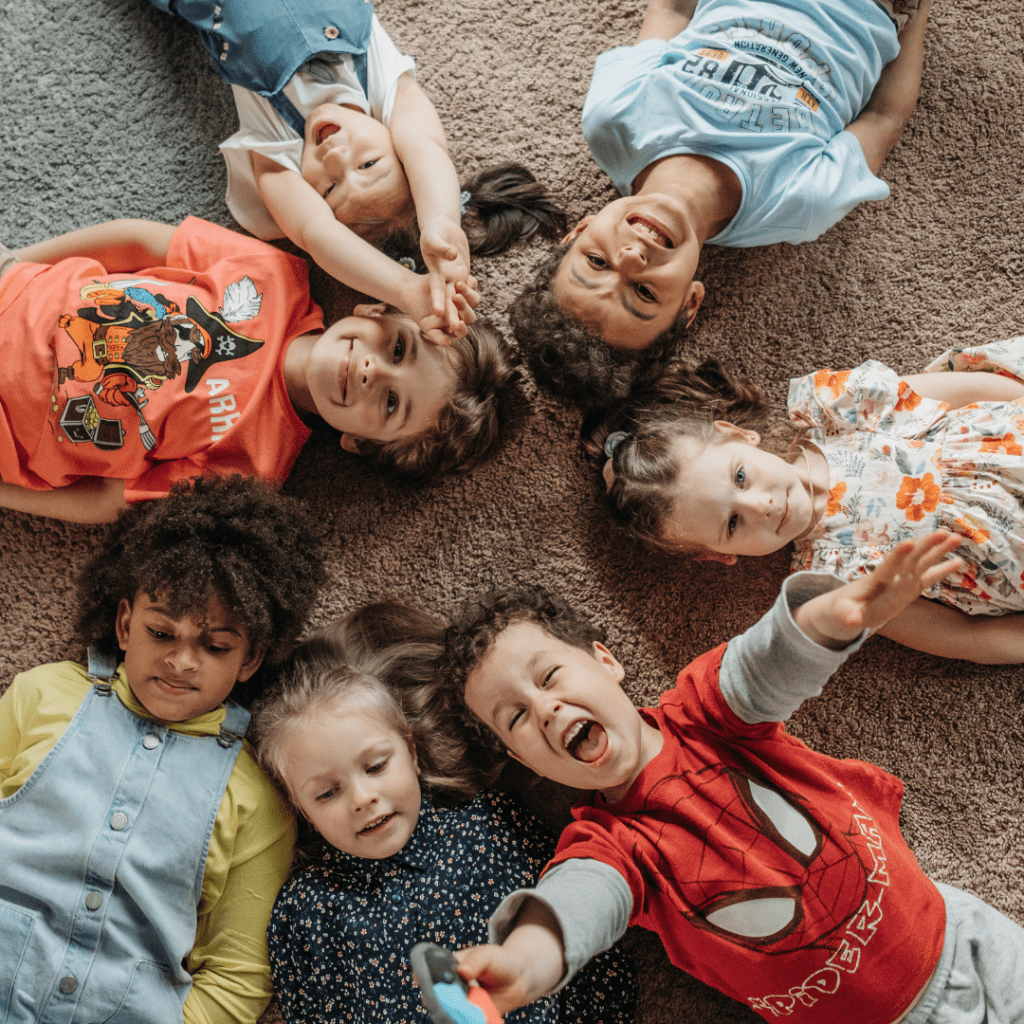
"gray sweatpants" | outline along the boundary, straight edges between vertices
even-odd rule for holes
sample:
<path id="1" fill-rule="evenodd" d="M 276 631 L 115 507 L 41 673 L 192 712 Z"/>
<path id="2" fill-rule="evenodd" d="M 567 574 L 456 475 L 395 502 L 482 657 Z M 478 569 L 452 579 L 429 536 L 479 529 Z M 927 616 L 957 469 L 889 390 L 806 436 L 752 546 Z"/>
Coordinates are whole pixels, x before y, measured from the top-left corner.
<path id="1" fill-rule="evenodd" d="M 976 897 L 947 885 L 936 883 L 946 903 L 947 919 L 943 949 L 934 976 L 917 1004 L 905 1019 L 904 1024 L 1024 1024 L 1024 929 Z"/>

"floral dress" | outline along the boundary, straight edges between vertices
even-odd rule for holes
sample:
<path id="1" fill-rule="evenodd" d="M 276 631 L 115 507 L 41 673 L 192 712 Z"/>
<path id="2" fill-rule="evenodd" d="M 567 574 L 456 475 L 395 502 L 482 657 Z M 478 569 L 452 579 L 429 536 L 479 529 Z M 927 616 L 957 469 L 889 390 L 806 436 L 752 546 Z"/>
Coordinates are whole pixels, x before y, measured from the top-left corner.
<path id="1" fill-rule="evenodd" d="M 893 371 L 874 360 L 848 371 L 821 370 L 790 382 L 789 419 L 807 429 L 805 436 L 823 452 L 829 464 L 831 486 L 825 515 L 812 533 L 794 544 L 793 570 L 825 570 L 847 580 L 869 573 L 898 542 L 942 527 L 963 538 L 957 552 L 965 561 L 965 568 L 932 587 L 925 595 L 972 614 L 1001 614 L 1024 609 L 1024 401 L 976 403 L 952 411 L 947 403 L 921 397 Z M 926 372 L 953 370 L 988 371 L 1024 380 L 1024 336 L 1002 342 L 948 352 L 927 367 Z"/>
<path id="2" fill-rule="evenodd" d="M 268 932 L 271 972 L 279 1007 L 287 1024 L 359 1022 L 363 1024 L 429 1024 L 430 1018 L 411 979 L 409 952 L 416 942 L 431 941 L 452 949 L 488 942 L 487 921 L 503 898 L 518 888 L 534 886 L 541 871 L 554 852 L 556 842 L 536 819 L 503 793 L 482 793 L 469 803 L 452 809 L 432 805 L 424 798 L 416 828 L 401 852 L 382 860 L 359 859 L 328 846 L 289 881 L 277 897 Z M 505 1016 L 506 1024 L 628 1024 L 634 1019 L 637 987 L 631 958 L 615 946 L 587 963 L 564 989 Z"/>

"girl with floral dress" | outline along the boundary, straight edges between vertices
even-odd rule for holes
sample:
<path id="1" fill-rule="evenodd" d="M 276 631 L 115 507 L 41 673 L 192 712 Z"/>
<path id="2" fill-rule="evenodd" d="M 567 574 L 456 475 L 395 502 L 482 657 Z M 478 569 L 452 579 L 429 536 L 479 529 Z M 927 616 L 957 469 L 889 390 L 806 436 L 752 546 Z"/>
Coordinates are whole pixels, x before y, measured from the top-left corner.
<path id="1" fill-rule="evenodd" d="M 759 447 L 769 407 L 761 390 L 710 360 L 696 367 L 676 362 L 653 388 L 626 405 L 584 425 L 585 447 L 602 469 L 612 512 L 635 538 L 653 548 L 734 564 L 740 555 L 767 555 L 793 542 L 793 569 L 827 570 L 848 581 L 870 572 L 899 541 L 941 528 L 959 534 L 965 567 L 937 584 L 880 632 L 896 641 L 933 654 L 989 663 L 1024 662 L 1024 373 L 1024 336 L 989 345 L 951 350 L 931 363 L 925 373 L 903 377 L 874 360 L 848 371 L 821 370 L 790 381 L 788 417 L 800 431 L 784 457 Z"/>
<path id="2" fill-rule="evenodd" d="M 444 632 L 430 616 L 398 604 L 377 604 L 361 609 L 301 645 L 284 673 L 279 689 L 255 712 L 254 727 L 259 755 L 311 827 L 299 865 L 279 895 L 268 932 L 272 978 L 279 1005 L 286 1022 L 429 1021 L 410 973 L 409 951 L 420 940 L 455 948 L 486 941 L 488 918 L 504 897 L 518 888 L 533 885 L 554 850 L 554 841 L 536 819 L 503 793 L 476 793 L 483 777 L 467 765 L 458 732 L 426 694 Z M 637 990 L 629 958 L 613 947 L 561 991 L 506 1018 L 509 1024 L 625 1024 L 633 1019 Z"/>

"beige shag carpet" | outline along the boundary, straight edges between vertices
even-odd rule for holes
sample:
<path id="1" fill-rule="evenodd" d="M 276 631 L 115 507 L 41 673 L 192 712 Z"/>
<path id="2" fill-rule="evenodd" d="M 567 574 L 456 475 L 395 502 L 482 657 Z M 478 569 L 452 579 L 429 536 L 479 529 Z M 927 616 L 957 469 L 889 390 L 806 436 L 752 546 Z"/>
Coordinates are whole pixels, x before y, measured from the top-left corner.
<path id="1" fill-rule="evenodd" d="M 814 244 L 707 253 L 701 269 L 709 296 L 688 341 L 692 351 L 732 359 L 784 400 L 787 378 L 827 364 L 842 369 L 873 356 L 902 371 L 919 369 L 950 344 L 998 339 L 1024 330 L 1022 278 L 1024 20 L 1018 0 L 937 0 L 929 28 L 921 103 L 903 139 L 882 169 L 893 196 L 860 208 Z M 639 553 L 611 531 L 577 451 L 578 416 L 529 386 L 533 412 L 525 429 L 493 466 L 425 491 L 384 484 L 339 450 L 336 437 L 324 430 L 309 443 L 285 489 L 311 504 L 327 529 L 331 584 L 317 611 L 316 625 L 381 594 L 401 595 L 443 610 L 479 588 L 536 581 L 557 588 L 593 615 L 628 670 L 628 690 L 637 702 L 653 702 L 689 659 L 748 627 L 769 607 L 788 568 L 785 553 L 725 570 Z M 141 0 L 6 0 L 3 10 L 0 238 L 13 247 L 110 217 L 136 216 L 175 222 L 192 213 L 230 226 L 217 141 L 234 130 L 234 105 L 187 26 L 157 13 Z M 939 661 L 874 638 L 791 723 L 792 732 L 830 755 L 871 760 L 906 780 L 903 830 L 929 875 L 975 892 L 1023 924 L 1024 670 Z M 633 37 L 641 18 L 641 0 L 584 0 L 562 5 L 528 0 L 379 0 L 377 12 L 399 47 L 417 57 L 419 77 L 441 113 L 459 171 L 514 158 L 552 185 L 576 219 L 614 196 L 609 183 L 589 158 L 578 126 L 594 56 Z M 0 688 L 22 668 L 79 653 L 70 635 L 72 580 L 99 535 L 95 530 L 0 511 Z M 632 938 L 643 973 L 639 1021 L 648 1024 L 751 1022 L 755 1015 L 672 968 L 652 936 Z M 505 306 L 544 250 L 539 242 L 478 264 L 487 313 L 503 326 Z M 317 275 L 315 289 L 331 315 L 342 311 L 347 297 Z"/>

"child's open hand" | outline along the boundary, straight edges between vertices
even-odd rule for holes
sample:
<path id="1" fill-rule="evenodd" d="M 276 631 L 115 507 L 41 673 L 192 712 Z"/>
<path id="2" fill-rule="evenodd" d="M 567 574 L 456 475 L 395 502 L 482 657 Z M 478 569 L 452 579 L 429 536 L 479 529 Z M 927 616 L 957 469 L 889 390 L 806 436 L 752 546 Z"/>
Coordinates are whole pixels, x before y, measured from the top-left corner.
<path id="1" fill-rule="evenodd" d="M 474 311 L 480 300 L 476 279 L 470 275 L 468 281 L 447 286 L 450 290 L 450 301 L 457 314 L 454 327 L 449 329 L 447 320 L 434 312 L 427 279 L 420 275 L 403 293 L 403 308 L 417 322 L 424 337 L 435 344 L 448 347 L 454 337 L 463 337 L 466 332 L 466 325 L 474 323 L 477 318 Z"/>
<path id="2" fill-rule="evenodd" d="M 871 574 L 809 601 L 795 612 L 796 622 L 806 634 L 822 645 L 838 649 L 855 639 L 864 628 L 874 630 L 883 625 L 914 601 L 927 589 L 962 566 L 962 559 L 948 557 L 959 545 L 960 537 L 943 530 L 937 530 L 921 538 L 904 541 L 891 551 Z"/>
<path id="3" fill-rule="evenodd" d="M 467 284 L 471 281 L 469 248 L 468 239 L 460 226 L 448 220 L 440 219 L 421 225 L 420 246 L 427 269 L 433 313 L 445 322 L 445 328 L 450 332 L 455 331 L 460 321 L 460 311 L 453 300 L 456 293 L 455 288 L 459 283 Z"/>

